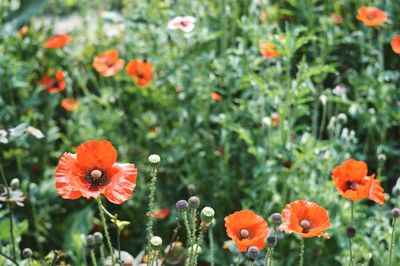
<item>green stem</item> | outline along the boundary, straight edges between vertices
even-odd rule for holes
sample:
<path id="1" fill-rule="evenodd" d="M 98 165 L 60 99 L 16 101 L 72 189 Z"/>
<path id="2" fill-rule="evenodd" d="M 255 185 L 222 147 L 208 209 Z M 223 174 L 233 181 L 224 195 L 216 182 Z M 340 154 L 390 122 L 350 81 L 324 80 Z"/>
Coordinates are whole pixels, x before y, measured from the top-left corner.
<path id="1" fill-rule="evenodd" d="M 146 228 L 147 234 L 147 252 L 151 253 L 150 252 L 151 248 L 151 244 L 150 242 L 151 238 L 153 235 L 153 228 L 152 230 L 153 224 L 153 217 L 152 217 L 154 210 L 154 202 L 156 185 L 157 177 L 157 168 L 153 166 L 151 173 L 151 180 L 150 191 L 148 199 L 149 200 L 148 207 L 148 219 Z"/>
<path id="2" fill-rule="evenodd" d="M 239 253 L 237 257 L 236 266 L 239 266 L 240 265 L 241 253 Z"/>
<path id="3" fill-rule="evenodd" d="M 353 256 L 352 243 L 352 239 L 353 238 L 349 237 L 349 250 L 350 256 L 349 265 L 354 265 Z M 351 201 L 351 221 L 350 223 L 352 228 L 354 225 L 354 201 Z"/>
<path id="4" fill-rule="evenodd" d="M 389 259 L 388 266 L 391 266 L 392 264 L 392 256 L 394 243 L 395 231 L 396 218 L 393 219 L 392 228 L 391 240 L 389 255 Z"/>
<path id="5" fill-rule="evenodd" d="M 214 240 L 213 235 L 212 228 L 210 228 L 208 234 L 209 234 L 208 238 L 209 236 L 210 248 L 210 262 L 211 266 L 215 266 L 214 251 Z"/>
<path id="6" fill-rule="evenodd" d="M 270 253 L 269 258 L 270 256 L 269 261 L 269 266 L 272 266 L 273 256 L 274 249 L 272 246 Z"/>
<path id="7" fill-rule="evenodd" d="M 112 262 L 112 266 L 116 265 L 115 264 L 115 261 L 113 249 L 110 236 L 109 233 L 104 212 L 104 208 L 102 203 L 101 200 L 100 196 L 96 198 L 96 200 L 98 204 L 99 209 L 101 218 L 101 220 L 104 230 L 106 238 L 107 243 L 109 250 Z"/>
<path id="8" fill-rule="evenodd" d="M 92 259 L 92 264 L 93 266 L 97 266 L 97 264 L 95 254 L 94 249 L 91 249 L 90 251 L 91 261 Z"/>
<path id="9" fill-rule="evenodd" d="M 12 203 L 8 203 L 9 207 L 10 217 L 9 215 L 10 223 L 10 233 L 11 241 L 12 245 L 13 259 L 16 259 L 16 247 L 15 243 L 14 228 L 14 221 L 13 216 L 14 218 L 14 213 Z"/>
<path id="10" fill-rule="evenodd" d="M 101 264 L 104 265 L 105 263 L 105 259 L 104 248 L 102 244 L 99 249 L 100 251 Z"/>
<path id="11" fill-rule="evenodd" d="M 117 242 L 118 254 L 118 258 L 120 263 L 122 262 L 121 259 L 121 247 L 120 238 L 121 232 L 119 228 L 118 227 L 117 234 Z"/>
<path id="12" fill-rule="evenodd" d="M 15 265 L 19 266 L 18 262 L 14 259 L 0 251 L 0 255 L 14 263 Z"/>
<path id="13" fill-rule="evenodd" d="M 304 265 L 304 240 L 305 239 L 301 238 L 300 243 L 300 251 L 299 255 L 300 259 L 299 261 L 299 265 L 302 266 Z"/>
<path id="14" fill-rule="evenodd" d="M 192 240 L 191 251 L 189 255 L 189 262 L 190 266 L 194 265 L 194 261 L 196 254 L 194 250 L 194 244 L 196 244 L 196 234 L 197 212 L 196 210 L 192 209 L 191 212 L 191 228 L 192 237 L 191 235 Z"/>

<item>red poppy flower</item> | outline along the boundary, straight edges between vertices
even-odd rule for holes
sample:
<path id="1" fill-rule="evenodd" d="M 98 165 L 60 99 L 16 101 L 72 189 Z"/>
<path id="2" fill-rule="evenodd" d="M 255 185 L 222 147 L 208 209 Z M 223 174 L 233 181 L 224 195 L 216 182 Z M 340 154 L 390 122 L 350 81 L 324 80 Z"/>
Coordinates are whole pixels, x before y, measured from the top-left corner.
<path id="1" fill-rule="evenodd" d="M 359 21 L 361 21 L 366 25 L 371 27 L 372 26 L 378 26 L 382 24 L 387 20 L 387 16 L 385 12 L 384 13 L 381 9 L 374 7 L 362 7 L 358 9 L 358 13 L 356 17 Z"/>
<path id="2" fill-rule="evenodd" d="M 275 45 L 271 43 L 267 43 L 261 42 L 259 44 L 259 49 L 261 53 L 265 59 L 271 59 L 279 56 L 280 54 L 278 50 L 277 50 Z"/>
<path id="3" fill-rule="evenodd" d="M 222 96 L 219 94 L 215 92 L 212 92 L 211 94 L 211 98 L 215 101 L 217 102 L 222 100 Z"/>
<path id="4" fill-rule="evenodd" d="M 391 46 L 394 53 L 395 51 L 395 53 L 400 55 L 400 35 L 398 35 L 394 37 L 391 42 Z"/>
<path id="5" fill-rule="evenodd" d="M 322 207 L 312 202 L 302 200 L 298 200 L 289 204 L 287 204 L 285 208 L 282 212 L 282 224 L 279 228 L 289 233 L 295 233 L 299 235 L 304 238 L 318 237 L 322 237 L 329 238 L 329 234 L 322 232 L 330 227 L 330 222 L 328 214 L 326 210 Z"/>
<path id="6" fill-rule="evenodd" d="M 61 105 L 66 111 L 71 112 L 78 108 L 79 104 L 80 104 L 78 100 L 76 99 L 68 98 L 66 98 L 61 101 Z"/>
<path id="7" fill-rule="evenodd" d="M 56 49 L 64 47 L 72 38 L 70 35 L 56 35 L 51 37 L 46 40 L 44 46 L 45 48 L 49 48 Z"/>
<path id="8" fill-rule="evenodd" d="M 358 161 L 353 159 L 349 159 L 341 165 L 333 169 L 332 176 L 333 180 L 339 193 L 343 196 L 351 200 L 359 200 L 363 199 L 368 198 L 382 205 L 384 201 L 384 190 L 380 185 L 380 181 L 375 179 L 375 174 L 370 175 L 372 176 L 367 176 L 368 170 L 366 162 Z"/>
<path id="9" fill-rule="evenodd" d="M 45 75 L 47 76 L 43 76 L 41 80 L 39 81 L 39 85 L 41 85 L 45 86 L 46 90 L 46 92 L 51 93 L 57 93 L 66 89 L 66 84 L 64 80 L 64 72 L 61 70 L 57 70 L 55 77 L 55 81 L 52 77 Z"/>
<path id="10" fill-rule="evenodd" d="M 165 219 L 170 213 L 170 209 L 168 208 L 164 208 L 160 210 L 154 213 L 153 213 L 152 217 L 154 218 L 161 219 Z"/>
<path id="11" fill-rule="evenodd" d="M 238 248 L 240 252 L 246 252 L 249 246 L 257 246 L 260 250 L 264 248 L 266 243 L 266 239 L 269 233 L 268 228 L 268 224 L 262 217 L 257 215 L 250 210 L 242 210 L 233 213 L 224 218 L 225 222 L 226 232 L 229 237 L 234 241 Z"/>
<path id="12" fill-rule="evenodd" d="M 127 74 L 134 78 L 138 87 L 143 87 L 150 83 L 152 81 L 153 77 L 153 65 L 145 60 L 138 60 L 134 59 L 136 60 L 131 60 L 128 64 L 126 68 Z"/>
<path id="13" fill-rule="evenodd" d="M 119 54 L 118 50 L 114 49 L 101 54 L 97 55 L 93 61 L 93 65 L 94 69 L 102 75 L 106 77 L 113 76 L 123 68 L 125 63 L 125 60 L 119 58 Z"/>
<path id="14" fill-rule="evenodd" d="M 91 198 L 96 198 L 102 194 L 111 202 L 116 204 L 120 204 L 129 199 L 136 186 L 137 169 L 134 164 L 122 163 L 124 164 L 116 163 L 117 157 L 117 151 L 109 141 L 101 141 L 93 140 L 84 143 L 78 146 L 76 154 L 68 153 L 63 154 L 57 167 L 55 172 L 56 182 L 56 188 L 61 197 L 65 199 L 76 199 L 80 197 Z"/>

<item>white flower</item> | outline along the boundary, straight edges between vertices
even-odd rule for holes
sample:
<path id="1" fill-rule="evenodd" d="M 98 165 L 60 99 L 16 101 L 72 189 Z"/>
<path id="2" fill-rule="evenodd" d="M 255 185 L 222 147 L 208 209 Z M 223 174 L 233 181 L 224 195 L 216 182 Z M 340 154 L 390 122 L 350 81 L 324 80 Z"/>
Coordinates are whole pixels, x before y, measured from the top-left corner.
<path id="1" fill-rule="evenodd" d="M 8 134 L 6 130 L 0 130 L 0 143 L 7 144 L 8 142 L 7 136 Z"/>
<path id="2" fill-rule="evenodd" d="M 161 159 L 159 155 L 155 154 L 151 154 L 148 158 L 149 162 L 153 164 L 157 164 L 159 163 Z"/>
<path id="3" fill-rule="evenodd" d="M 332 91 L 332 93 L 338 96 L 344 96 L 346 93 L 346 88 L 342 85 L 337 85 Z"/>
<path id="4" fill-rule="evenodd" d="M 193 30 L 195 26 L 196 19 L 194 17 L 190 16 L 182 16 L 184 17 L 178 16 L 168 22 L 168 28 L 173 30 L 178 29 L 185 32 L 189 32 Z"/>
<path id="5" fill-rule="evenodd" d="M 19 137 L 21 136 L 26 132 L 28 125 L 27 123 L 22 123 L 13 128 L 9 129 L 10 135 L 11 136 L 15 137 Z"/>
<path id="6" fill-rule="evenodd" d="M 44 135 L 40 130 L 33 127 L 29 126 L 26 130 L 27 133 L 32 135 L 38 139 L 44 138 Z"/>

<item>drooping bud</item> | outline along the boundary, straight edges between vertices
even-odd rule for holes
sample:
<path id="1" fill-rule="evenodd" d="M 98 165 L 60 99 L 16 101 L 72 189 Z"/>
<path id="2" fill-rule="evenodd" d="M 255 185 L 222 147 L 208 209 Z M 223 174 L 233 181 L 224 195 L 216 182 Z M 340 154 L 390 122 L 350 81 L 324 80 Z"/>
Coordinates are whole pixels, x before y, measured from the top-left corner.
<path id="1" fill-rule="evenodd" d="M 88 236 L 87 234 L 86 241 L 87 246 L 92 247 L 95 245 L 95 239 L 93 235 L 89 234 Z"/>
<path id="2" fill-rule="evenodd" d="M 207 224 L 211 223 L 214 218 L 215 212 L 211 207 L 204 207 L 201 212 L 201 218 L 202 222 L 203 222 Z"/>
<path id="3" fill-rule="evenodd" d="M 186 211 L 186 210 L 188 207 L 188 202 L 185 200 L 179 200 L 176 204 L 176 209 L 177 207 L 178 211 L 182 212 Z"/>
<path id="4" fill-rule="evenodd" d="M 269 236 L 267 239 L 267 242 L 268 246 L 275 247 L 277 243 L 277 238 L 273 236 Z"/>
<path id="5" fill-rule="evenodd" d="M 23 258 L 28 259 L 32 257 L 33 253 L 31 249 L 29 248 L 25 248 L 22 253 L 23 257 Z"/>
<path id="6" fill-rule="evenodd" d="M 10 183 L 10 186 L 12 190 L 15 190 L 19 188 L 20 184 L 20 183 L 19 179 L 15 178 L 13 178 Z"/>
<path id="7" fill-rule="evenodd" d="M 189 247 L 189 254 L 196 252 L 198 254 L 200 254 L 202 251 L 202 249 L 200 245 L 196 244 L 192 245 L 194 246 Z"/>
<path id="8" fill-rule="evenodd" d="M 280 213 L 273 213 L 270 218 L 271 223 L 276 226 L 280 225 L 282 222 L 282 218 Z"/>
<path id="9" fill-rule="evenodd" d="M 195 210 L 196 209 L 200 206 L 200 199 L 198 197 L 194 196 L 190 197 L 188 200 L 188 204 L 190 208 Z"/>
<path id="10" fill-rule="evenodd" d="M 395 218 L 399 218 L 400 216 L 400 208 L 393 208 L 391 211 L 391 215 Z"/>

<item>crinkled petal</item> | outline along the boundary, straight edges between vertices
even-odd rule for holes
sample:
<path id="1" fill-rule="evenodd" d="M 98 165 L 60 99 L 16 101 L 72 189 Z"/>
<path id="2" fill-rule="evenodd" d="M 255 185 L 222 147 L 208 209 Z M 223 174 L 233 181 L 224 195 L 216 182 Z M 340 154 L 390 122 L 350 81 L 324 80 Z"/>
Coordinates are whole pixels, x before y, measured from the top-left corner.
<path id="1" fill-rule="evenodd" d="M 111 202 L 115 204 L 121 204 L 130 198 L 136 186 L 137 169 L 136 169 L 134 164 L 130 164 L 126 163 L 123 164 L 115 163 L 111 169 L 108 173 L 110 176 L 111 180 L 105 188 L 104 193 L 105 197 Z"/>
<path id="2" fill-rule="evenodd" d="M 113 146 L 111 142 L 107 141 L 91 140 L 80 145 L 77 149 L 77 160 L 80 167 L 86 169 L 96 168 L 103 169 L 107 169 L 111 167 L 116 161 L 117 157 L 117 151 Z"/>

